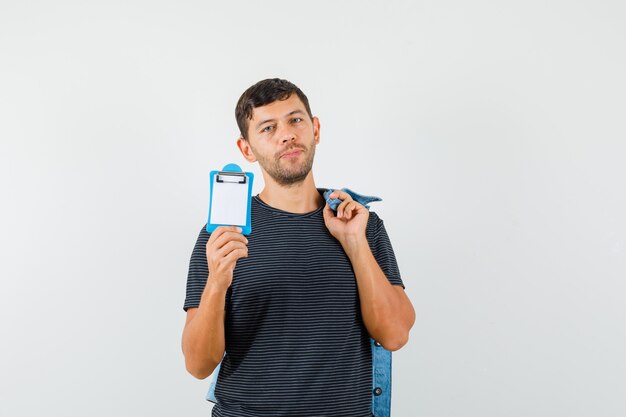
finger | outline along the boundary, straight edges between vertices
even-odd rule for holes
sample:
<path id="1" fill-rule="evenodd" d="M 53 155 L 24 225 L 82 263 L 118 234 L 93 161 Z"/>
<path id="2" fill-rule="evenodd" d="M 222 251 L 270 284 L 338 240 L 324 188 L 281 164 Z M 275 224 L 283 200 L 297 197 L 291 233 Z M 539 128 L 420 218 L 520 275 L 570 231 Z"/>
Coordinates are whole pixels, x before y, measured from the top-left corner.
<path id="1" fill-rule="evenodd" d="M 337 217 L 343 217 L 344 212 L 345 208 L 352 200 L 346 200 L 342 201 L 337 208 Z"/>
<path id="2" fill-rule="evenodd" d="M 247 247 L 244 243 L 237 241 L 231 241 L 229 242 L 228 242 L 216 252 L 216 256 L 219 257 L 226 257 L 231 252 L 238 249 L 245 248 L 247 251 Z"/>
<path id="3" fill-rule="evenodd" d="M 233 249 L 229 254 L 225 256 L 220 258 L 211 265 L 209 267 L 209 272 L 229 271 L 233 270 L 238 259 L 243 258 L 248 256 L 248 252 L 247 247 Z M 210 270 L 212 266 L 216 270 L 214 271 Z"/>
<path id="4" fill-rule="evenodd" d="M 247 254 L 247 246 L 240 242 L 231 241 L 221 248 L 215 251 L 209 255 L 209 269 L 211 269 L 211 264 L 219 268 L 219 265 L 224 265 L 227 261 L 228 256 L 233 252 L 239 250 L 244 250 Z"/>
<path id="5" fill-rule="evenodd" d="M 226 231 L 221 234 L 215 241 L 211 243 L 214 248 L 218 249 L 222 247 L 231 241 L 237 241 L 246 244 L 248 243 L 248 239 L 245 236 L 238 232 Z"/>
<path id="6" fill-rule="evenodd" d="M 346 207 L 344 210 L 344 217 L 349 220 L 350 219 L 356 215 L 359 210 L 359 203 L 355 202 L 356 201 L 351 201 Z"/>
<path id="7" fill-rule="evenodd" d="M 217 242 L 220 243 L 224 243 L 220 246 L 216 245 L 207 249 L 207 256 L 211 258 L 214 262 L 218 262 L 236 248 L 247 247 L 246 243 L 239 240 L 229 240 L 231 241 Z"/>
<path id="8" fill-rule="evenodd" d="M 358 202 L 353 200 L 350 205 L 350 214 L 348 218 L 350 218 L 365 210 L 367 211 L 363 205 Z"/>
<path id="9" fill-rule="evenodd" d="M 244 258 L 248 257 L 248 253 L 247 248 L 241 248 L 232 251 L 224 258 L 225 262 L 232 263 L 236 263 L 237 259 Z"/>
<path id="10" fill-rule="evenodd" d="M 209 238 L 209 241 L 214 241 L 220 237 L 223 233 L 230 232 L 241 233 L 241 228 L 236 226 L 218 226 L 211 234 Z"/>
<path id="11" fill-rule="evenodd" d="M 346 192 L 340 190 L 336 190 L 331 193 L 329 197 L 332 198 L 337 198 L 342 200 L 346 200 L 347 199 L 352 200 L 352 197 Z"/>
<path id="12" fill-rule="evenodd" d="M 344 217 L 349 220 L 350 219 L 352 218 L 353 214 L 353 213 L 356 209 L 356 204 L 354 201 L 350 201 L 345 207 L 344 210 Z"/>
<path id="13" fill-rule="evenodd" d="M 326 204 L 323 210 L 323 215 L 325 222 L 327 222 L 335 216 L 333 212 L 333 211 L 328 204 Z"/>
<path id="14" fill-rule="evenodd" d="M 219 247 L 223 246 L 227 242 L 233 240 L 239 241 L 247 243 L 247 237 L 242 234 L 242 233 L 230 231 L 225 231 L 212 243 Z"/>
<path id="15" fill-rule="evenodd" d="M 238 226 L 217 226 L 211 235 L 213 236 L 214 235 L 218 236 L 226 232 L 241 232 L 241 228 Z"/>

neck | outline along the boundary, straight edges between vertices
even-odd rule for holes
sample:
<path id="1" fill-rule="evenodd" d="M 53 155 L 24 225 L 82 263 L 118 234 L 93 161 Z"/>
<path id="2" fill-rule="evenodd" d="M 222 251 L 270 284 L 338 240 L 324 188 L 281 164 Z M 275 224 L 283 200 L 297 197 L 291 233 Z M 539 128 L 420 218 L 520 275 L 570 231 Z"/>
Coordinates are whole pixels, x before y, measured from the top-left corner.
<path id="1" fill-rule="evenodd" d="M 323 198 L 319 193 L 316 187 L 313 179 L 312 172 L 310 172 L 302 183 L 292 184 L 287 186 L 278 184 L 271 178 L 264 174 L 265 188 L 258 194 L 262 201 L 272 207 L 291 213 L 307 213 L 316 210 L 324 204 Z"/>

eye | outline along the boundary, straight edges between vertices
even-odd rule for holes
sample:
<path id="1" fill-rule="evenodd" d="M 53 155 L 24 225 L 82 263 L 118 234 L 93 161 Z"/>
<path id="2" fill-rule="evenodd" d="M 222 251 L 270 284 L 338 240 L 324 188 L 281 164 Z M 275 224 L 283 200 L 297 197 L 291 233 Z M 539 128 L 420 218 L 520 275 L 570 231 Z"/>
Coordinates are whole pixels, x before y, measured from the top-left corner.
<path id="1" fill-rule="evenodd" d="M 270 132 L 273 127 L 272 125 L 269 125 L 265 127 L 260 131 L 263 133 L 265 133 Z"/>
<path id="2" fill-rule="evenodd" d="M 291 120 L 295 123 L 298 123 L 302 121 L 303 119 L 300 117 L 296 117 Z"/>

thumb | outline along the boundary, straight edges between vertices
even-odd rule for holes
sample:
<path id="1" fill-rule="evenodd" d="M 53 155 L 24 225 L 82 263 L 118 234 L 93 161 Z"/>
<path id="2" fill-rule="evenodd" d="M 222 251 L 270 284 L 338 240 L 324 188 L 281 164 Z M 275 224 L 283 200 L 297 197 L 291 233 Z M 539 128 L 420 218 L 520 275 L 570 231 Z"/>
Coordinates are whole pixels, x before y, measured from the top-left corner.
<path id="1" fill-rule="evenodd" d="M 326 204 L 323 210 L 323 215 L 325 222 L 327 222 L 333 218 L 335 216 L 332 210 L 328 204 Z"/>

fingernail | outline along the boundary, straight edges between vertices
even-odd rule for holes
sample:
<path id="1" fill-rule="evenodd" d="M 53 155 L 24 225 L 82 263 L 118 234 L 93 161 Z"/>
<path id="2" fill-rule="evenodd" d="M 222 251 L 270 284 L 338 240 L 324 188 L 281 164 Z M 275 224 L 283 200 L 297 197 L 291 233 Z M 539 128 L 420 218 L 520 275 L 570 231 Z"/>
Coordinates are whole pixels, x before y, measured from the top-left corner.
<path id="1" fill-rule="evenodd" d="M 237 227 L 236 231 L 237 229 L 237 232 L 242 232 L 242 228 L 241 227 Z"/>

